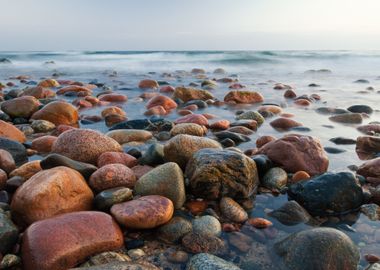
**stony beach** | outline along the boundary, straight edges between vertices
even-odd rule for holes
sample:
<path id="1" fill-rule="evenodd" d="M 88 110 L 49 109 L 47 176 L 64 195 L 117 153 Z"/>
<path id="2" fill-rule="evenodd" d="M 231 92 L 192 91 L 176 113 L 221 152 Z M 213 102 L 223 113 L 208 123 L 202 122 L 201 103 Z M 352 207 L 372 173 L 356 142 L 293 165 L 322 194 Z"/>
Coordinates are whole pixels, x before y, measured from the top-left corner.
<path id="1" fill-rule="evenodd" d="M 372 71 L 346 69 L 348 61 L 355 65 L 355 58 L 332 60 L 328 54 L 316 62 L 315 56 L 304 54 L 283 56 L 262 52 L 259 66 L 257 54 L 226 54 L 227 61 L 210 61 L 222 57 L 217 53 L 200 53 L 194 61 L 188 61 L 192 55 L 139 53 L 133 54 L 89 54 L 85 56 L 44 54 L 21 60 L 17 54 L 4 55 L 0 60 L 0 269 L 53 270 L 75 269 L 92 270 L 182 269 L 191 270 L 270 270 L 274 269 L 303 270 L 373 270 L 380 269 L 380 98 L 380 77 Z M 119 68 L 121 63 L 99 64 L 107 57 L 115 62 L 119 58 L 128 59 L 130 68 Z M 136 57 L 147 56 L 154 60 L 141 59 L 145 66 L 134 69 L 138 62 Z M 361 66 L 369 65 L 371 58 L 361 55 Z M 252 61 L 236 65 L 235 56 L 242 61 L 248 57 Z M 83 57 L 74 64 L 70 61 L 76 57 Z"/>

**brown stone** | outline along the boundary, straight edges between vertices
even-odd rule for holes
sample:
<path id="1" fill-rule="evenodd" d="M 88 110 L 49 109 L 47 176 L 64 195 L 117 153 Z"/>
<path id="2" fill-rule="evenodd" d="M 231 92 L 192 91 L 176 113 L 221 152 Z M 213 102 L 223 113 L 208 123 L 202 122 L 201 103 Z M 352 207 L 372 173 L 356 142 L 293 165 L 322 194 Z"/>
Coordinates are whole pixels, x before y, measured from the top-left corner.
<path id="1" fill-rule="evenodd" d="M 157 81 L 149 79 L 144 79 L 146 80 L 141 80 L 138 85 L 139 88 L 142 89 L 155 89 L 159 88 L 159 85 Z"/>
<path id="2" fill-rule="evenodd" d="M 52 152 L 60 154 L 68 157 L 75 160 L 87 163 L 96 164 L 99 157 L 102 153 L 109 152 L 122 152 L 122 148 L 118 142 L 113 139 L 109 137 L 104 135 L 97 131 L 86 129 L 71 129 L 61 134 L 56 141 L 53 146 Z"/>
<path id="3" fill-rule="evenodd" d="M 133 188 L 136 182 L 136 177 L 131 169 L 126 166 L 122 164 L 109 164 L 100 168 L 92 174 L 89 180 L 89 184 L 91 188 L 97 192 L 104 191 L 102 190 L 118 187 L 124 187 Z"/>
<path id="4" fill-rule="evenodd" d="M 224 130 L 229 128 L 230 124 L 231 123 L 227 120 L 219 120 L 215 122 L 210 125 L 210 127 L 211 129 Z"/>
<path id="5" fill-rule="evenodd" d="M 62 124 L 65 125 L 73 125 L 77 124 L 79 117 L 77 109 L 69 103 L 61 101 L 54 101 L 46 105 L 41 109 L 33 114 L 31 118 L 35 120 L 46 120 L 53 123 L 57 126 Z"/>
<path id="6" fill-rule="evenodd" d="M 254 91 L 240 90 L 234 90 L 236 91 L 231 91 L 224 97 L 224 101 L 227 102 L 233 102 L 238 103 L 249 104 L 263 102 L 264 100 L 263 96 L 259 93 Z"/>
<path id="7" fill-rule="evenodd" d="M 157 95 L 149 100 L 146 105 L 146 108 L 149 109 L 156 106 L 161 106 L 167 111 L 169 111 L 176 108 L 177 106 L 177 104 L 171 98 L 161 95 Z"/>
<path id="8" fill-rule="evenodd" d="M 41 82 L 37 85 L 39 86 L 44 87 L 58 87 L 61 85 L 54 79 L 47 79 L 40 81 Z"/>
<path id="9" fill-rule="evenodd" d="M 285 91 L 284 96 L 286 98 L 295 98 L 297 97 L 296 93 L 291 89 L 289 89 Z"/>
<path id="10" fill-rule="evenodd" d="M 198 89 L 187 87 L 176 87 L 176 88 L 173 94 L 173 98 L 178 98 L 185 102 L 187 102 L 191 100 L 205 100 L 212 99 L 214 98 L 212 94 L 209 91 L 205 90 Z"/>
<path id="11" fill-rule="evenodd" d="M 57 138 L 58 137 L 46 135 L 48 136 L 44 136 L 34 139 L 32 142 L 32 149 L 33 149 L 40 153 L 50 153 L 53 145 L 57 139 Z"/>
<path id="12" fill-rule="evenodd" d="M 203 126 L 193 123 L 182 123 L 174 126 L 170 132 L 171 136 L 175 136 L 179 134 L 186 134 L 196 136 L 201 136 L 205 135 L 205 131 L 206 131 Z"/>
<path id="13" fill-rule="evenodd" d="M 28 88 L 23 91 L 20 96 L 32 96 L 38 99 L 52 98 L 56 96 L 56 93 L 52 90 L 51 89 L 39 86 L 36 87 Z"/>
<path id="14" fill-rule="evenodd" d="M 22 177 L 25 181 L 32 177 L 34 175 L 42 170 L 41 166 L 40 165 L 40 161 L 38 160 L 34 160 L 36 161 L 31 161 L 22 165 L 16 169 L 12 171 L 9 175 L 11 177 L 18 176 Z"/>
<path id="15" fill-rule="evenodd" d="M 4 170 L 4 171 L 8 174 L 15 169 L 16 169 L 16 165 L 14 160 L 12 156 L 8 151 L 1 149 L 0 150 L 0 169 Z"/>
<path id="16" fill-rule="evenodd" d="M 170 220 L 172 216 L 174 211 L 174 207 L 172 202 L 168 199 L 164 197 L 156 195 L 151 195 L 147 196 L 144 196 L 134 200 L 125 202 L 120 204 L 116 204 L 112 206 L 111 211 L 112 214 L 118 222 L 118 223 L 123 225 L 127 228 L 142 229 L 151 229 L 166 223 Z"/>
<path id="17" fill-rule="evenodd" d="M 187 233 L 182 239 L 182 244 L 187 252 L 196 254 L 201 253 L 208 253 L 221 256 L 226 255 L 228 251 L 227 244 L 221 239 L 215 236 L 209 235 L 203 235 L 196 233 Z"/>
<path id="18" fill-rule="evenodd" d="M 259 148 L 266 144 L 267 143 L 271 142 L 272 141 L 276 140 L 276 138 L 272 136 L 268 135 L 266 135 L 259 137 L 256 141 L 256 146 Z"/>
<path id="19" fill-rule="evenodd" d="M 23 132 L 21 131 L 13 125 L 4 121 L 0 120 L 0 137 L 4 137 L 18 142 L 23 143 L 26 141 L 26 138 Z"/>
<path id="20" fill-rule="evenodd" d="M 142 177 L 143 175 L 147 173 L 153 169 L 153 167 L 146 165 L 139 165 L 132 167 L 132 169 L 134 173 L 137 178 L 138 179 Z"/>
<path id="21" fill-rule="evenodd" d="M 152 107 L 145 112 L 144 115 L 148 116 L 155 115 L 164 115 L 168 114 L 168 113 L 163 106 L 157 105 L 159 106 L 156 106 Z"/>
<path id="22" fill-rule="evenodd" d="M 128 98 L 126 95 L 118 94 L 106 94 L 99 96 L 99 100 L 101 101 L 114 102 L 125 102 L 129 99 Z"/>
<path id="23" fill-rule="evenodd" d="M 25 118 L 29 118 L 33 113 L 37 111 L 40 105 L 40 102 L 35 97 L 31 96 L 22 96 L 24 97 L 20 97 L 9 100 L 6 101 L 1 104 L 1 110 L 13 118 L 20 117 Z"/>
<path id="24" fill-rule="evenodd" d="M 319 140 L 310 136 L 306 136 L 291 134 L 282 138 L 268 143 L 259 149 L 258 153 L 267 155 L 269 159 L 278 164 L 288 172 L 304 171 L 312 175 L 321 174 L 327 171 L 329 163 L 328 158 Z"/>
<path id="25" fill-rule="evenodd" d="M 277 119 L 270 122 L 270 124 L 273 128 L 278 129 L 280 129 L 287 130 L 295 127 L 302 126 L 302 123 L 300 123 L 294 120 L 287 118 L 286 118 L 280 117 L 282 118 L 277 118 Z"/>
<path id="26" fill-rule="evenodd" d="M 59 216 L 34 223 L 26 230 L 23 236 L 22 253 L 22 257 L 24 269 L 29 270 L 63 270 L 71 268 L 84 261 L 90 256 L 106 251 L 117 249 L 123 247 L 123 236 L 119 226 L 115 223 L 110 215 L 100 212 L 84 212 L 67 213 Z"/>
<path id="27" fill-rule="evenodd" d="M 60 166 L 52 169 L 40 171 L 18 188 L 12 199 L 11 207 L 13 218 L 20 224 L 30 224 L 36 221 L 52 217 L 64 213 L 86 210 L 90 210 L 92 206 L 93 194 L 82 175 L 78 172 L 67 167 Z"/>
<path id="28" fill-rule="evenodd" d="M 300 181 L 305 180 L 310 178 L 310 176 L 307 172 L 303 171 L 299 171 L 297 172 L 293 175 L 291 179 L 291 183 L 295 183 Z"/>
<path id="29" fill-rule="evenodd" d="M 123 109 L 120 108 L 115 106 L 112 106 L 107 108 L 103 110 L 102 109 L 101 115 L 102 117 L 106 117 L 108 115 L 115 115 L 126 116 L 125 110 L 124 112 Z"/>
<path id="30" fill-rule="evenodd" d="M 369 182 L 375 182 L 372 180 L 377 179 L 380 181 L 380 158 L 377 158 L 367 161 L 361 165 L 357 171 L 357 174 L 361 175 L 367 178 L 368 179 L 369 177 L 371 181 Z"/>
<path id="31" fill-rule="evenodd" d="M 7 174 L 4 170 L 0 169 L 0 190 L 3 190 L 5 188 L 7 180 L 8 179 Z"/>
<path id="32" fill-rule="evenodd" d="M 88 88 L 83 86 L 75 85 L 69 85 L 71 86 L 67 86 L 60 89 L 56 92 L 58 96 L 59 95 L 63 95 L 68 92 L 73 92 L 78 93 L 76 94 L 83 92 L 81 93 L 86 93 L 87 95 L 91 95 L 92 93 L 91 89 Z"/>
<path id="33" fill-rule="evenodd" d="M 251 218 L 249 219 L 248 219 L 247 223 L 253 226 L 253 227 L 263 229 L 269 227 L 273 225 L 272 222 L 266 219 L 262 218 Z"/>
<path id="34" fill-rule="evenodd" d="M 208 126 L 208 119 L 204 116 L 200 114 L 189 114 L 175 120 L 174 123 L 178 124 L 183 123 L 194 123 L 200 125 Z"/>
<path id="35" fill-rule="evenodd" d="M 380 153 L 380 137 L 372 136 L 361 136 L 357 138 L 356 147 L 356 152 L 360 159 L 362 160 L 366 160 L 370 159 L 375 158 L 378 153 Z"/>
<path id="36" fill-rule="evenodd" d="M 137 159 L 134 157 L 126 153 L 122 152 L 105 152 L 100 155 L 98 159 L 97 164 L 99 168 L 109 164 L 122 164 L 130 168 L 131 168 L 137 165 Z"/>
<path id="37" fill-rule="evenodd" d="M 276 115 L 277 114 L 281 114 L 282 112 L 282 108 L 278 106 L 270 105 L 263 105 L 265 106 L 261 106 L 257 109 L 259 113 L 260 112 L 268 112 L 272 113 Z"/>
<path id="38" fill-rule="evenodd" d="M 309 100 L 305 99 L 301 99 L 303 98 L 299 99 L 298 99 L 294 101 L 294 104 L 301 106 L 310 106 L 311 104 L 311 103 Z"/>

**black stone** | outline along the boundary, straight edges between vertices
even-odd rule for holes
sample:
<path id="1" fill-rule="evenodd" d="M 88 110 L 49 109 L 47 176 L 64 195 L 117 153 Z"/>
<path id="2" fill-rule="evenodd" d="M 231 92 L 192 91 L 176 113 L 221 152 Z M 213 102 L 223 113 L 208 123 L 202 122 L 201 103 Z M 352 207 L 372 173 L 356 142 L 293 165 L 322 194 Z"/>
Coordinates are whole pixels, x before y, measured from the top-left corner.
<path id="1" fill-rule="evenodd" d="M 261 154 L 259 155 L 255 155 L 251 157 L 255 162 L 257 167 L 258 173 L 260 178 L 264 176 L 266 172 L 274 166 L 273 162 L 265 155 Z"/>
<path id="2" fill-rule="evenodd" d="M 0 137 L 0 149 L 2 149 L 8 151 L 12 156 L 17 166 L 19 166 L 27 162 L 28 162 L 28 158 L 27 154 L 26 149 L 21 143 L 6 138 Z"/>
<path id="3" fill-rule="evenodd" d="M 345 145 L 356 144 L 356 140 L 348 138 L 340 137 L 335 137 L 328 140 L 338 145 Z"/>

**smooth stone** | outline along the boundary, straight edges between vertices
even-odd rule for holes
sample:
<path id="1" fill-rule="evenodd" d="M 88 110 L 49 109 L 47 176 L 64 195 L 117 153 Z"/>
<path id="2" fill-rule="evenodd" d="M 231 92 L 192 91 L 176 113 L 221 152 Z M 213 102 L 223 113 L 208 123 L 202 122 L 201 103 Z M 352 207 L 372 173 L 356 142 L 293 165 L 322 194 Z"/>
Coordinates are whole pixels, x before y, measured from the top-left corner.
<path id="1" fill-rule="evenodd" d="M 85 179 L 89 179 L 89 178 L 97 169 L 97 167 L 91 164 L 81 162 L 73 160 L 65 156 L 57 154 L 49 154 L 49 155 L 42 159 L 40 163 L 41 168 L 45 170 L 60 166 L 64 166 L 70 168 L 79 172 Z"/>
<path id="2" fill-rule="evenodd" d="M 139 82 L 138 87 L 141 89 L 155 89 L 159 88 L 159 85 L 157 81 L 156 80 L 148 79 L 144 79 Z"/>
<path id="3" fill-rule="evenodd" d="M 10 178 L 16 176 L 22 177 L 24 180 L 25 181 L 32 177 L 34 175 L 42 170 L 41 165 L 40 167 L 40 162 L 39 160 L 35 160 L 33 161 L 27 162 L 11 172 L 9 175 Z"/>
<path id="4" fill-rule="evenodd" d="M 40 103 L 35 97 L 31 96 L 22 96 L 24 97 L 20 97 L 5 101 L 5 102 L 1 103 L 1 110 L 13 118 L 18 118 L 16 117 L 25 118 L 29 119 L 28 118 L 39 109 Z"/>
<path id="5" fill-rule="evenodd" d="M 338 145 L 345 145 L 356 144 L 356 140 L 348 138 L 342 137 L 335 137 L 328 140 Z"/>
<path id="6" fill-rule="evenodd" d="M 122 148 L 118 142 L 111 138 L 97 131 L 88 129 L 71 129 L 61 134 L 53 146 L 52 152 L 66 156 L 77 161 L 93 164 L 96 164 L 99 157 L 102 153 L 107 152 L 122 152 Z"/>
<path id="7" fill-rule="evenodd" d="M 6 254 L 6 253 L 11 251 L 13 247 L 17 242 L 18 240 L 18 236 L 19 232 L 17 228 L 10 218 L 5 214 L 0 211 L 0 253 L 2 254 Z"/>
<path id="8" fill-rule="evenodd" d="M 192 220 L 193 233 L 196 233 L 202 235 L 215 236 L 219 236 L 221 233 L 221 225 L 219 221 L 215 217 L 208 215 L 206 215 Z"/>
<path id="9" fill-rule="evenodd" d="M 322 270 L 336 269 L 355 270 L 357 269 L 360 257 L 358 249 L 349 237 L 344 233 L 332 228 L 315 228 L 296 233 L 289 236 L 283 240 L 275 244 L 274 249 L 281 258 L 289 270 L 319 269 Z"/>
<path id="10" fill-rule="evenodd" d="M 221 212 L 224 217 L 233 222 L 239 223 L 243 223 L 244 222 L 248 219 L 248 215 L 246 211 L 236 202 L 231 198 L 227 197 L 223 197 L 220 201 L 219 205 L 220 209 Z"/>
<path id="11" fill-rule="evenodd" d="M 205 253 L 200 253 L 198 254 L 193 256 L 190 260 L 186 267 L 186 270 L 204 270 L 208 269 L 213 270 L 238 270 L 242 269 L 232 263 L 211 254 Z"/>
<path id="12" fill-rule="evenodd" d="M 228 131 L 222 131 L 218 132 L 215 132 L 214 134 L 218 139 L 219 140 L 229 139 L 233 141 L 234 143 L 239 144 L 245 142 L 247 142 L 251 140 L 248 136 L 241 134 L 236 133 Z"/>
<path id="13" fill-rule="evenodd" d="M 288 172 L 305 171 L 311 175 L 321 174 L 327 171 L 329 163 L 328 158 L 319 140 L 313 137 L 294 134 L 289 134 L 277 140 L 269 142 L 259 149 L 258 154 L 265 154 L 268 158 Z M 307 152 L 303 151 L 308 148 Z"/>
<path id="14" fill-rule="evenodd" d="M 177 216 L 172 218 L 169 222 L 158 228 L 157 233 L 158 238 L 162 240 L 167 243 L 177 243 L 181 240 L 183 236 L 192 231 L 192 223 L 184 218 L 182 217 Z"/>
<path id="15" fill-rule="evenodd" d="M 161 269 L 147 262 L 138 262 L 140 263 L 134 262 L 110 262 L 112 263 L 108 263 L 100 265 L 87 267 L 73 268 L 70 269 L 72 270 L 157 270 Z"/>
<path id="16" fill-rule="evenodd" d="M 119 187 L 124 187 L 133 188 L 136 182 L 136 177 L 131 169 L 126 166 L 122 164 L 109 164 L 102 167 L 97 170 L 91 175 L 88 183 L 91 188 L 96 192 L 100 192 L 107 189 Z"/>
<path id="17" fill-rule="evenodd" d="M 23 144 L 20 143 L 16 141 L 1 137 L 0 138 L 0 149 L 4 150 L 10 153 L 12 156 L 16 164 L 16 166 L 19 166 L 27 162 L 28 162 L 28 158 L 27 154 L 26 149 Z"/>
<path id="18" fill-rule="evenodd" d="M 111 213 L 118 222 L 118 223 L 123 225 L 127 228 L 142 229 L 149 229 L 157 227 L 164 224 L 169 221 L 172 217 L 174 211 L 174 207 L 172 202 L 168 199 L 164 197 L 157 195 L 151 195 L 147 196 L 144 196 L 134 200 L 125 202 L 120 204 L 116 204 L 111 207 Z"/>
<path id="19" fill-rule="evenodd" d="M 269 170 L 260 181 L 261 185 L 271 190 L 275 189 L 279 190 L 286 186 L 288 178 L 287 172 L 281 168 L 277 167 L 276 167 L 269 169 Z"/>
<path id="20" fill-rule="evenodd" d="M 12 215 L 15 221 L 19 224 L 24 224 L 28 225 L 36 221 L 48 218 L 65 213 L 92 209 L 93 194 L 82 175 L 78 172 L 67 167 L 60 166 L 52 169 L 40 171 L 19 187 L 13 197 L 11 203 Z"/>
<path id="21" fill-rule="evenodd" d="M 181 123 L 176 125 L 175 125 L 171 131 L 170 132 L 171 136 L 175 136 L 179 134 L 185 134 L 195 136 L 199 136 L 201 137 L 205 135 L 205 129 L 201 125 L 194 123 Z"/>
<path id="22" fill-rule="evenodd" d="M 309 180 L 296 183 L 290 186 L 288 192 L 289 197 L 294 199 L 304 207 L 310 214 L 324 215 L 345 213 L 357 209 L 363 203 L 364 197 L 362 189 L 354 175 L 349 172 L 341 172 L 339 173 L 327 173 L 314 177 Z"/>
<path id="23" fill-rule="evenodd" d="M 39 153 L 50 153 L 53 145 L 57 139 L 58 138 L 54 136 L 46 135 L 47 136 L 42 136 L 35 139 L 33 139 L 32 143 L 31 148 Z"/>
<path id="24" fill-rule="evenodd" d="M 8 174 L 15 169 L 16 169 L 16 165 L 14 160 L 12 156 L 8 151 L 1 149 L 0 150 L 0 169 L 4 171 L 4 172 Z"/>
<path id="25" fill-rule="evenodd" d="M 56 95 L 56 93 L 52 90 L 49 88 L 44 87 L 40 86 L 35 86 L 37 87 L 29 87 L 24 90 L 23 91 L 19 96 L 32 96 L 38 99 L 43 99 L 54 98 Z"/>
<path id="26" fill-rule="evenodd" d="M 179 99 L 183 101 L 183 102 L 187 102 L 193 100 L 205 100 L 212 99 L 214 98 L 212 94 L 209 91 L 187 87 L 176 87 L 172 97 L 174 99 Z"/>
<path id="27" fill-rule="evenodd" d="M 270 124 L 273 128 L 283 130 L 287 130 L 302 126 L 302 123 L 301 123 L 289 118 L 280 117 L 275 120 L 271 121 Z"/>
<path id="28" fill-rule="evenodd" d="M 346 152 L 346 150 L 333 147 L 324 147 L 324 150 L 328 153 L 333 154 L 337 154 L 341 153 Z"/>
<path id="29" fill-rule="evenodd" d="M 203 109 L 208 107 L 208 105 L 205 101 L 201 100 L 193 100 L 189 101 L 184 104 L 183 103 L 183 107 L 186 107 L 191 105 L 195 105 L 199 108 Z"/>
<path id="30" fill-rule="evenodd" d="M 135 193 L 142 196 L 149 195 L 160 195 L 170 199 L 173 203 L 176 210 L 182 207 L 186 199 L 185 186 L 184 180 L 183 173 L 180 167 L 176 163 L 172 162 L 168 162 L 153 169 L 148 172 L 142 176 L 140 178 L 135 185 L 134 190 Z"/>
<path id="31" fill-rule="evenodd" d="M 16 267 L 21 264 L 21 258 L 13 254 L 6 254 L 3 258 L 0 263 L 0 269 L 11 269 L 15 267 Z"/>
<path id="32" fill-rule="evenodd" d="M 103 152 L 99 157 L 97 161 L 97 164 L 99 168 L 109 164 L 122 164 L 130 168 L 131 168 L 137 165 L 137 159 L 133 156 L 129 154 L 122 152 Z"/>
<path id="33" fill-rule="evenodd" d="M 255 195 L 259 182 L 256 165 L 254 161 L 243 154 L 228 150 L 210 149 L 201 149 L 192 156 L 187 165 L 185 174 L 189 181 L 190 192 L 198 197 L 214 200 L 226 196 L 239 200 L 243 200 Z"/>
<path id="34" fill-rule="evenodd" d="M 269 213 L 268 215 L 275 218 L 280 222 L 285 225 L 290 226 L 295 225 L 301 223 L 305 223 L 305 224 L 312 220 L 312 218 L 308 212 L 299 204 L 295 201 L 288 201 L 279 208 Z"/>
<path id="35" fill-rule="evenodd" d="M 148 165 L 153 166 L 158 165 L 164 163 L 164 146 L 161 144 L 156 143 L 151 145 L 150 145 L 148 149 L 147 149 L 139 160 L 139 164 L 144 165 Z"/>
<path id="36" fill-rule="evenodd" d="M 343 113 L 345 114 L 340 114 L 329 117 L 329 121 L 330 120 L 334 122 L 349 124 L 361 124 L 363 120 L 363 116 L 359 113 Z"/>
<path id="37" fill-rule="evenodd" d="M 204 115 L 200 114 L 189 114 L 179 118 L 174 121 L 175 124 L 190 123 L 192 123 L 204 126 L 208 126 L 208 120 Z"/>
<path id="38" fill-rule="evenodd" d="M 78 123 L 79 117 L 78 110 L 72 105 L 66 102 L 62 101 L 55 101 L 49 103 L 39 110 L 32 115 L 30 119 L 39 120 L 45 120 L 51 122 L 57 126 L 62 124 L 67 125 L 74 125 Z"/>
<path id="39" fill-rule="evenodd" d="M 120 144 L 128 143 L 133 141 L 144 142 L 152 138 L 153 136 L 151 132 L 145 130 L 127 129 L 122 129 L 118 130 L 113 130 L 105 134 L 109 137 L 116 141 Z"/>
<path id="40" fill-rule="evenodd" d="M 357 130 L 367 135 L 374 135 L 378 133 L 380 133 L 380 124 L 376 123 L 374 123 L 372 124 L 362 125 L 358 127 L 357 126 Z"/>
<path id="41" fill-rule="evenodd" d="M 365 215 L 372 221 L 376 221 L 380 219 L 380 208 L 377 204 L 371 203 L 373 204 L 366 204 L 362 205 L 360 211 Z"/>
<path id="42" fill-rule="evenodd" d="M 259 93 L 254 91 L 240 90 L 234 90 L 229 92 L 225 95 L 224 100 L 226 102 L 234 102 L 240 104 L 248 104 L 259 103 L 264 101 L 264 97 Z"/>
<path id="43" fill-rule="evenodd" d="M 157 95 L 149 100 L 146 105 L 146 109 L 150 109 L 157 106 L 162 106 L 166 112 L 174 109 L 177 108 L 177 104 L 170 98 L 163 95 Z"/>
<path id="44" fill-rule="evenodd" d="M 211 139 L 183 134 L 181 134 L 172 138 L 168 141 L 164 147 L 165 160 L 171 162 L 175 162 L 183 169 L 184 169 L 188 161 L 193 155 L 195 153 L 199 150 L 205 148 L 211 148 L 222 149 L 221 145 L 217 142 Z"/>
<path id="45" fill-rule="evenodd" d="M 114 221 L 111 216 L 105 213 L 92 211 L 81 211 L 83 212 L 68 213 L 52 218 L 36 222 L 29 226 L 23 235 L 22 257 L 24 269 L 29 270 L 63 270 L 71 268 L 83 261 L 90 256 L 106 251 L 117 249 L 122 247 L 124 242 L 122 233 L 119 227 Z"/>
<path id="46" fill-rule="evenodd" d="M 55 129 L 56 126 L 52 123 L 48 121 L 44 120 L 34 120 L 31 125 L 31 126 L 36 133 L 45 133 L 50 131 L 54 129 Z"/>
<path id="47" fill-rule="evenodd" d="M 265 120 L 263 116 L 259 113 L 254 111 L 246 111 L 248 112 L 244 112 L 236 116 L 236 119 L 239 120 L 255 120 L 259 126 L 263 124 Z"/>
<path id="48" fill-rule="evenodd" d="M 185 251 L 196 254 L 199 253 L 203 253 L 203 252 L 221 256 L 225 256 L 228 252 L 228 248 L 226 242 L 216 236 L 200 234 L 191 232 L 187 234 L 183 237 L 181 242 L 183 247 L 184 247 Z"/>
<path id="49" fill-rule="evenodd" d="M 258 173 L 260 178 L 262 178 L 268 170 L 272 168 L 274 166 L 272 161 L 268 158 L 268 156 L 261 154 L 257 155 L 255 155 L 251 157 L 253 161 L 255 161 Z"/>
<path id="50" fill-rule="evenodd" d="M 246 135 L 250 135 L 254 133 L 254 131 L 256 131 L 258 127 L 258 122 L 255 120 L 243 119 L 231 123 L 230 125 L 231 127 L 227 130 L 229 131 Z"/>
<path id="51" fill-rule="evenodd" d="M 113 262 L 130 262 L 131 258 L 127 255 L 120 253 L 109 251 L 108 251 L 96 255 L 91 257 L 88 261 L 82 264 L 81 265 L 82 269 L 84 267 L 88 267 L 92 266 L 101 265 Z"/>
<path id="52" fill-rule="evenodd" d="M 372 159 L 363 163 L 357 170 L 356 173 L 365 177 L 366 177 L 369 182 L 371 182 L 371 179 L 373 183 L 379 182 L 374 180 L 379 180 L 380 182 L 380 157 L 377 158 L 373 159 Z"/>
<path id="53" fill-rule="evenodd" d="M 180 264 L 185 263 L 189 260 L 189 256 L 186 252 L 182 251 L 175 251 L 171 253 L 167 256 L 168 261 L 176 264 Z"/>
<path id="54" fill-rule="evenodd" d="M 370 106 L 366 105 L 353 105 L 346 109 L 349 111 L 353 113 L 362 113 L 371 114 L 373 113 L 373 109 Z"/>
<path id="55" fill-rule="evenodd" d="M 321 114 L 333 115 L 340 114 L 344 114 L 350 112 L 344 109 L 329 107 L 319 107 L 321 108 L 317 108 L 316 111 Z"/>
<path id="56" fill-rule="evenodd" d="M 356 147 L 356 152 L 360 159 L 362 160 L 366 160 L 376 158 L 380 152 L 380 137 L 372 136 L 361 136 L 357 138 Z M 0 147 L 1 149 L 1 144 Z"/>
<path id="57" fill-rule="evenodd" d="M 115 187 L 117 188 L 108 189 L 101 192 L 95 196 L 94 201 L 95 208 L 102 211 L 107 211 L 115 204 L 121 203 L 129 200 L 133 198 L 132 190 L 128 188 L 124 187 Z"/>
<path id="58" fill-rule="evenodd" d="M 22 143 L 26 142 L 26 137 L 24 133 L 15 126 L 10 123 L 5 122 L 1 120 L 0 121 L 0 137 L 5 138 L 16 141 L 20 143 Z"/>

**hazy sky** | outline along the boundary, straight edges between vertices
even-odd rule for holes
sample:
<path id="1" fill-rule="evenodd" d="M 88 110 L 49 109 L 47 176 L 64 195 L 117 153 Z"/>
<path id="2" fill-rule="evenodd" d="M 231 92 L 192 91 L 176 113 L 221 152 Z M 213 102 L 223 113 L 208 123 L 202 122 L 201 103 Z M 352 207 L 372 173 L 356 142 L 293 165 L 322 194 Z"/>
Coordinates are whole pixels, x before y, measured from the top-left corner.
<path id="1" fill-rule="evenodd" d="M 168 0 L 0 0 L 0 50 L 208 50 L 218 50 L 323 49 L 380 49 L 380 0 Z"/>

